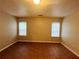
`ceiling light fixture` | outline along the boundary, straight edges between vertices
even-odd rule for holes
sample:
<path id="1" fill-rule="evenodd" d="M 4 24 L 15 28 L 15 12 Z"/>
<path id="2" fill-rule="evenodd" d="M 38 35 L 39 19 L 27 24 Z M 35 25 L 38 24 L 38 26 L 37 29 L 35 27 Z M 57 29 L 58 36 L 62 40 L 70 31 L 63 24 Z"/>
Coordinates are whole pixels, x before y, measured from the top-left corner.
<path id="1" fill-rule="evenodd" d="M 37 5 L 40 4 L 40 0 L 33 0 L 33 3 Z"/>

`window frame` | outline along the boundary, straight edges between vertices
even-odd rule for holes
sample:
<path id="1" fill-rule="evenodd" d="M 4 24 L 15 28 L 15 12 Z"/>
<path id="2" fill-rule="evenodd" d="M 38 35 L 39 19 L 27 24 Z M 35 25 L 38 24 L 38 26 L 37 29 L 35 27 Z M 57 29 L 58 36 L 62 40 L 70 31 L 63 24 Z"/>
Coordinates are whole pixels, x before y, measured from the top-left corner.
<path id="1" fill-rule="evenodd" d="M 18 27 L 17 25 L 17 36 L 20 37 L 27 37 L 28 33 L 28 26 L 27 25 L 28 25 L 27 21 L 23 20 L 19 20 L 17 23 Z M 19 22 L 26 22 L 26 31 L 26 35 L 19 35 Z"/>
<path id="2" fill-rule="evenodd" d="M 52 21 L 51 27 L 51 37 L 52 37 L 55 38 L 53 37 L 57 38 L 61 37 L 61 22 L 59 21 L 55 21 L 53 22 Z M 54 36 L 52 35 L 53 33 L 52 28 L 52 24 L 54 23 L 59 23 L 59 36 Z"/>

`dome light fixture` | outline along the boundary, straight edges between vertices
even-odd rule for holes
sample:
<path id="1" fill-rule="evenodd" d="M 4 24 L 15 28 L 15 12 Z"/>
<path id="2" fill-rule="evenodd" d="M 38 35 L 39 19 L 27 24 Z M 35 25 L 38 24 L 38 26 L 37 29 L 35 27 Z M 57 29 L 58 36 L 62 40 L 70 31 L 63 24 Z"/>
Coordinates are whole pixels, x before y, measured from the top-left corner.
<path id="1" fill-rule="evenodd" d="M 37 5 L 40 4 L 40 0 L 33 0 L 33 3 Z"/>

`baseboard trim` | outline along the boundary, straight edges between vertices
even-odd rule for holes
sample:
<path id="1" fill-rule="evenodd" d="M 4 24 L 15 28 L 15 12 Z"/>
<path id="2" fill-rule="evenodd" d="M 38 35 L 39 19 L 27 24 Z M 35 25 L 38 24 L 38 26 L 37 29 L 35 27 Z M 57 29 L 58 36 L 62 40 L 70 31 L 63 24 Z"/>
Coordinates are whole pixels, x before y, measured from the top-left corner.
<path id="1" fill-rule="evenodd" d="M 62 45 L 74 54 L 78 57 L 79 57 L 79 54 L 74 51 L 65 44 L 61 42 Z"/>
<path id="2" fill-rule="evenodd" d="M 18 42 L 32 42 L 43 43 L 61 43 L 58 41 L 35 41 L 23 40 L 18 40 Z"/>
<path id="3" fill-rule="evenodd" d="M 8 45 L 1 49 L 0 48 L 0 52 L 6 49 L 17 42 L 17 41 L 14 42 Z"/>

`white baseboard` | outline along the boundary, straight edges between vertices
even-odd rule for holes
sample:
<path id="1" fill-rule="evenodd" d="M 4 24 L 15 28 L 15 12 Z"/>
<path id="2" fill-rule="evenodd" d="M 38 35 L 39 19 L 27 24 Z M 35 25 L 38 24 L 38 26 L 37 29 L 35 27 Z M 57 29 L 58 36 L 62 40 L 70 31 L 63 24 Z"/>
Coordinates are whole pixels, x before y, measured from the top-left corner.
<path id="1" fill-rule="evenodd" d="M 24 40 L 18 40 L 18 42 L 33 42 L 44 43 L 60 43 L 60 41 L 36 41 Z"/>
<path id="2" fill-rule="evenodd" d="M 79 54 L 74 51 L 66 45 L 65 44 L 61 42 L 61 44 L 74 54 L 79 57 Z"/>
<path id="3" fill-rule="evenodd" d="M 4 50 L 17 42 L 17 41 L 14 42 L 8 45 L 1 49 L 0 48 L 0 52 Z"/>

